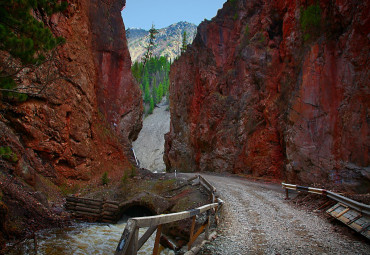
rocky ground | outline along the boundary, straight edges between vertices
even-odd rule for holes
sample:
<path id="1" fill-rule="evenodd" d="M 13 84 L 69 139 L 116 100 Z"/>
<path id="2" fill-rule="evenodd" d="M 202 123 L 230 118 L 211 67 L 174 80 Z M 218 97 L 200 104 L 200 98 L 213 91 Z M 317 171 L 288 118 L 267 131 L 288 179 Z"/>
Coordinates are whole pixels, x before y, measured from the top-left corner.
<path id="1" fill-rule="evenodd" d="M 167 109 L 168 105 L 161 104 L 153 110 L 153 114 L 147 116 L 143 121 L 143 127 L 137 139 L 133 144 L 134 149 L 137 157 L 140 162 L 140 167 L 145 168 L 152 171 L 163 172 L 165 169 L 165 165 L 163 161 L 164 145 L 164 134 L 169 132 L 170 120 L 170 114 Z"/>
<path id="2" fill-rule="evenodd" d="M 370 246 L 362 237 L 352 233 L 351 229 L 333 224 L 320 213 L 314 213 L 301 207 L 297 207 L 293 202 L 285 200 L 282 190 L 278 184 L 265 184 L 258 182 L 254 182 L 235 177 L 204 175 L 217 189 L 221 197 L 225 202 L 222 213 L 221 225 L 218 230 L 218 236 L 214 241 L 203 248 L 200 254 L 205 255 L 220 255 L 227 254 L 231 255 L 244 254 L 370 254 Z"/>

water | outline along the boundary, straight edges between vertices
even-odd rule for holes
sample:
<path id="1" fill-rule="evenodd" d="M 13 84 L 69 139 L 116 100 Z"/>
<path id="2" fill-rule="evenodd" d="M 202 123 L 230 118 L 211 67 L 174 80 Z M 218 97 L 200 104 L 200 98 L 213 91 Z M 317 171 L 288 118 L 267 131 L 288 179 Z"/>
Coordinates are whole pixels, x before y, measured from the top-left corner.
<path id="1" fill-rule="evenodd" d="M 38 247 L 37 252 L 38 255 L 64 255 L 71 254 L 75 255 L 96 254 L 114 254 L 116 248 L 126 224 L 125 222 L 120 222 L 116 224 L 92 223 L 75 223 L 71 226 L 64 229 L 50 229 L 41 231 L 37 233 L 37 243 Z M 9 254 L 34 254 L 33 240 L 28 240 L 16 249 L 12 250 Z M 151 254 L 154 244 L 155 232 L 138 252 L 141 255 Z M 162 255 L 174 255 L 173 251 L 167 249 L 161 252 Z M 141 227 L 139 237 L 147 230 Z"/>

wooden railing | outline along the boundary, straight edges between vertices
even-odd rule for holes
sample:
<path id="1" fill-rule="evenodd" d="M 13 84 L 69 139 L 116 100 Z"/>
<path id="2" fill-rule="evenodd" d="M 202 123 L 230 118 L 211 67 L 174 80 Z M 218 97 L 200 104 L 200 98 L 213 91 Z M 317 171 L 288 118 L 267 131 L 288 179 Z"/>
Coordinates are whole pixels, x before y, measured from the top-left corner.
<path id="1" fill-rule="evenodd" d="M 202 232 L 205 231 L 205 237 L 207 240 L 209 236 L 210 216 L 211 209 L 217 217 L 217 209 L 224 204 L 222 200 L 216 197 L 216 189 L 205 179 L 199 175 L 188 180 L 188 182 L 198 179 L 200 184 L 204 186 L 212 196 L 212 203 L 191 210 L 170 214 L 145 217 L 130 218 L 124 230 L 115 252 L 116 255 L 136 255 L 138 251 L 155 231 L 157 230 L 153 251 L 153 255 L 157 255 L 159 251 L 159 243 L 161 235 L 162 226 L 165 224 L 189 218 L 192 218 L 192 223 L 190 232 L 190 236 L 188 244 L 188 250 L 190 250 L 192 245 Z M 195 233 L 196 216 L 203 213 L 207 213 L 207 219 Z M 148 229 L 139 240 L 139 228 L 148 228 Z M 218 220 L 216 217 L 216 224 Z"/>
<path id="2" fill-rule="evenodd" d="M 296 185 L 290 184 L 282 183 L 283 188 L 286 190 L 286 198 L 290 198 L 289 197 L 288 189 L 293 190 L 301 191 L 318 194 L 326 196 L 330 198 L 331 199 L 346 205 L 357 210 L 358 211 L 366 215 L 370 216 L 370 206 L 351 199 L 338 194 L 324 189 L 314 188 Z"/>

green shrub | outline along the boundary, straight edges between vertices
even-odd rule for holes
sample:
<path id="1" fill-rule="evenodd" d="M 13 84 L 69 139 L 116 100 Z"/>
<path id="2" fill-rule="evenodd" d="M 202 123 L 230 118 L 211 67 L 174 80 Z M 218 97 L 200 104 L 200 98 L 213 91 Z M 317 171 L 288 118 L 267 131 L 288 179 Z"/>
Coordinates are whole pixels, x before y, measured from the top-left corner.
<path id="1" fill-rule="evenodd" d="M 17 156 L 12 150 L 9 146 L 4 147 L 3 145 L 1 148 L 0 146 L 0 157 L 4 159 L 14 163 L 18 161 L 18 157 Z"/>
<path id="2" fill-rule="evenodd" d="M 125 185 L 127 184 L 128 176 L 127 170 L 126 172 L 125 170 L 123 177 L 121 179 L 122 184 Z"/>
<path id="3" fill-rule="evenodd" d="M 104 172 L 101 179 L 103 185 L 108 185 L 109 181 L 108 174 L 107 172 Z"/>
<path id="4" fill-rule="evenodd" d="M 322 11 L 319 5 L 317 3 L 316 5 L 312 5 L 306 8 L 305 10 L 301 9 L 301 15 L 300 22 L 302 31 L 303 29 L 304 35 L 304 40 L 306 41 L 314 36 L 315 36 L 319 35 L 322 21 L 322 16 L 321 18 Z"/>
<path id="5" fill-rule="evenodd" d="M 130 177 L 132 178 L 136 176 L 136 169 L 133 165 L 131 168 L 131 172 Z"/>

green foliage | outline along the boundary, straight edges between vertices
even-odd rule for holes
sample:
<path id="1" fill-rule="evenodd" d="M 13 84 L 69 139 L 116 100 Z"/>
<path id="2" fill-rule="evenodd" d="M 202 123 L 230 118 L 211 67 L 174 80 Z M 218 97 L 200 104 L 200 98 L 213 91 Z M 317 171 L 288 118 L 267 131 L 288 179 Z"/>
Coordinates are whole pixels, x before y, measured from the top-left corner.
<path id="1" fill-rule="evenodd" d="M 318 3 L 317 5 L 312 5 L 306 8 L 305 10 L 301 9 L 301 16 L 300 21 L 301 27 L 304 33 L 304 40 L 306 41 L 314 36 L 316 36 L 320 33 L 322 20 L 321 13 L 322 15 L 322 11 Z"/>
<path id="2" fill-rule="evenodd" d="M 232 5 L 236 5 L 236 1 L 238 0 L 229 0 L 229 1 Z"/>
<path id="3" fill-rule="evenodd" d="M 183 33 L 182 43 L 181 52 L 182 53 L 184 53 L 187 49 L 187 34 L 185 30 Z"/>
<path id="4" fill-rule="evenodd" d="M 72 194 L 73 194 L 77 193 L 80 189 L 80 188 L 79 184 L 69 185 L 71 184 L 64 183 L 62 184 L 61 184 L 59 188 L 62 194 L 65 196 Z"/>
<path id="5" fill-rule="evenodd" d="M 152 96 L 150 99 L 149 112 L 147 113 L 152 114 L 153 113 L 154 107 L 154 101 Z"/>
<path id="6" fill-rule="evenodd" d="M 244 34 L 245 36 L 249 36 L 250 30 L 248 23 L 245 27 Z"/>
<path id="7" fill-rule="evenodd" d="M 103 185 L 108 185 L 109 181 L 108 174 L 107 172 L 104 172 L 101 178 L 102 184 Z"/>
<path id="8" fill-rule="evenodd" d="M 0 149 L 0 157 L 4 159 L 14 163 L 18 161 L 18 157 L 17 156 L 12 150 L 9 146 L 1 146 Z"/>
<path id="9" fill-rule="evenodd" d="M 62 11 L 67 7 L 67 1 L 49 0 L 2 0 L 0 3 L 0 50 L 8 52 L 13 57 L 19 60 L 24 65 L 40 65 L 45 59 L 45 54 L 56 47 L 59 44 L 63 43 L 64 39 L 60 37 L 54 37 L 50 29 L 45 26 L 43 22 L 36 19 L 33 10 L 37 13 L 43 13 L 49 15 Z M 3 69 L 0 73 L 0 89 L 3 89 L 3 97 L 23 101 L 27 99 L 25 95 L 18 93 L 12 92 L 16 86 L 14 79 L 14 74 L 8 74 Z"/>
<path id="10" fill-rule="evenodd" d="M 124 171 L 124 174 L 122 178 L 121 179 L 122 184 L 125 185 L 127 184 L 128 179 L 128 175 L 127 171 Z"/>
<path id="11" fill-rule="evenodd" d="M 133 166 L 131 166 L 131 170 L 130 177 L 132 178 L 136 176 L 136 168 Z"/>
<path id="12" fill-rule="evenodd" d="M 154 110 L 154 105 L 161 102 L 163 97 L 166 97 L 168 100 L 169 86 L 169 74 L 171 62 L 166 59 L 168 58 L 161 56 L 163 57 L 153 57 L 149 59 L 145 65 L 141 62 L 135 62 L 132 66 L 132 71 L 133 75 L 139 83 L 143 93 L 143 101 L 148 105 L 148 110 L 147 114 L 151 114 L 151 101 L 153 101 L 153 108 Z"/>
<path id="13" fill-rule="evenodd" d="M 153 51 L 156 45 L 155 44 L 156 35 L 158 32 L 157 28 L 156 30 L 154 24 L 152 24 L 152 26 L 150 30 L 149 31 L 149 40 L 148 44 L 146 48 L 146 52 L 143 58 L 144 65 L 152 56 L 153 55 Z"/>

